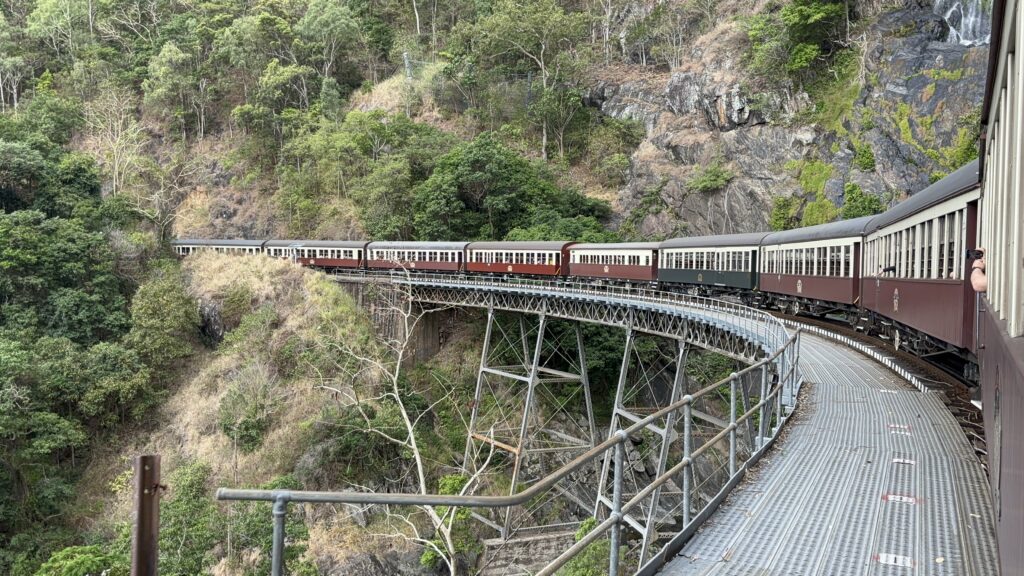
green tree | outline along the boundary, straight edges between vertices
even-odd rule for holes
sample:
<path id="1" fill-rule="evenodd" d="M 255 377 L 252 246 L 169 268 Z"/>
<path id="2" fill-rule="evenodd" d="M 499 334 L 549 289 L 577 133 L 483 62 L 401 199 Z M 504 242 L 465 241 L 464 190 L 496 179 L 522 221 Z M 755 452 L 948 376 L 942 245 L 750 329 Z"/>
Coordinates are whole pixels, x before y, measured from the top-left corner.
<path id="1" fill-rule="evenodd" d="M 90 4 L 81 0 L 39 0 L 35 5 L 35 9 L 29 14 L 26 31 L 32 37 L 42 40 L 59 56 L 71 56 L 85 40 L 83 23 L 87 22 L 90 15 L 89 8 Z"/>
<path id="2" fill-rule="evenodd" d="M 799 200 L 791 196 L 776 196 L 773 200 L 769 220 L 769 225 L 772 230 L 777 231 L 789 230 L 796 227 L 799 222 L 797 215 L 799 208 Z"/>
<path id="3" fill-rule="evenodd" d="M 842 219 L 849 219 L 881 213 L 885 209 L 879 197 L 872 194 L 868 194 L 864 193 L 860 186 L 854 183 L 846 183 L 844 186 L 844 194 L 843 205 L 840 211 L 840 215 Z"/>
<path id="4" fill-rule="evenodd" d="M 582 36 L 585 31 L 586 15 L 581 13 L 568 13 L 554 0 L 537 0 L 524 3 L 513 0 L 496 0 L 491 8 L 491 12 L 477 22 L 476 31 L 481 37 L 477 47 L 490 57 L 519 59 L 525 65 L 539 73 L 544 94 L 562 80 L 563 70 L 569 64 L 564 57 Z M 541 123 L 542 138 L 540 150 L 543 158 L 547 159 L 547 151 L 549 123 L 545 118 Z"/>
<path id="5" fill-rule="evenodd" d="M 42 155 L 30 146 L 22 142 L 11 142 L 0 140 L 0 210 L 11 211 L 27 207 L 34 201 L 33 195 L 44 176 L 47 165 Z"/>
<path id="6" fill-rule="evenodd" d="M 122 555 L 105 551 L 103 547 L 98 545 L 91 546 L 76 546 L 65 548 L 55 553 L 40 567 L 34 576 L 95 576 L 101 574 L 109 576 L 128 576 L 129 572 L 128 559 Z"/>
<path id="7" fill-rule="evenodd" d="M 131 307 L 131 329 L 125 340 L 157 374 L 167 370 L 175 360 L 189 356 L 193 351 L 193 340 L 199 325 L 198 304 L 186 291 L 180 271 L 175 264 L 167 263 L 156 266 L 150 279 L 139 288 L 133 299 Z"/>
<path id="8" fill-rule="evenodd" d="M 121 291 L 121 284 L 114 272 L 114 259 L 102 234 L 87 231 L 78 220 L 48 219 L 40 212 L 21 211 L 0 215 L 0 299 L 0 324 L 24 330 L 38 330 L 44 333 L 66 337 L 81 343 L 90 343 L 120 335 L 127 326 L 126 303 Z"/>
<path id="9" fill-rule="evenodd" d="M 338 63 L 358 33 L 358 25 L 354 15 L 347 5 L 333 0 L 311 0 L 305 14 L 295 27 L 296 31 L 302 39 L 309 43 L 312 49 L 317 50 L 318 73 L 323 80 L 332 79 Z"/>
<path id="10" fill-rule="evenodd" d="M 457 238 L 503 238 L 511 229 L 532 224 L 541 215 L 553 211 L 567 218 L 578 216 L 601 217 L 608 213 L 606 205 L 586 198 L 577 192 L 560 188 L 544 167 L 532 163 L 498 142 L 494 134 L 484 133 L 471 142 L 458 146 L 440 159 L 429 178 L 414 190 L 414 221 L 417 238 L 427 240 L 439 240 Z"/>

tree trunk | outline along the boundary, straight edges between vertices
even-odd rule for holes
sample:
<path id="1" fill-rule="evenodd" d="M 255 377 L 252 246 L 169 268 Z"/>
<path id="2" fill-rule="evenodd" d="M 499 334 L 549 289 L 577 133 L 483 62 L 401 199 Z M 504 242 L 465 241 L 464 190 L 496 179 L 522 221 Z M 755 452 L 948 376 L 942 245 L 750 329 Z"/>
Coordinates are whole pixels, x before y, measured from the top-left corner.
<path id="1" fill-rule="evenodd" d="M 547 120 L 542 120 L 542 136 L 541 153 L 542 159 L 547 160 L 548 158 L 547 152 L 548 134 L 548 127 Z"/>
<path id="2" fill-rule="evenodd" d="M 420 17 L 418 9 L 417 0 L 412 0 L 414 11 L 416 23 L 416 27 L 417 39 L 418 40 L 421 33 L 421 28 Z"/>

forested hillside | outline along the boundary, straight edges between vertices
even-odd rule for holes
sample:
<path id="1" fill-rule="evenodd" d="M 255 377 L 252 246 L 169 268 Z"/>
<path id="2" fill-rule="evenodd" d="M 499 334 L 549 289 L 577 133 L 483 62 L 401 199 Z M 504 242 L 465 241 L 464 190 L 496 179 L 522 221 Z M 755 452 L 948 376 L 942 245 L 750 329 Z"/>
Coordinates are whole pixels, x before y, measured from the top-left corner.
<path id="1" fill-rule="evenodd" d="M 247 267 L 217 256 L 174 262 L 166 245 L 174 237 L 462 240 L 481 239 L 650 240 L 674 235 L 779 229 L 874 213 L 974 157 L 987 40 L 983 29 L 968 29 L 929 0 L 430 0 L 0 0 L 0 575 L 126 573 L 129 456 L 144 451 L 161 451 L 171 491 L 164 500 L 164 575 L 265 573 L 269 511 L 263 506 L 221 507 L 210 498 L 215 484 L 337 488 L 368 485 L 395 490 L 460 490 L 464 480 L 450 469 L 465 437 L 450 431 L 461 418 L 480 344 L 473 320 L 461 325 L 436 359 L 393 381 L 393 398 L 363 413 L 331 394 L 349 373 L 348 356 L 381 357 L 365 318 L 342 291 L 311 273 L 264 260 Z M 480 551 L 476 535 L 455 529 L 431 556 L 420 546 L 371 538 L 383 526 L 358 527 L 342 513 L 309 513 L 290 525 L 295 574 L 346 574 L 365 564 L 365 574 L 445 571 L 449 562 L 468 562 Z M 615 364 L 596 351 L 591 356 L 594 387 L 610 386 Z M 421 436 L 430 463 L 413 483 L 407 445 Z M 421 429 L 407 433 L 391 401 L 410 406 Z M 367 423 L 398 436 L 398 447 L 360 429 Z M 358 385 L 385 386 L 382 376 Z"/>

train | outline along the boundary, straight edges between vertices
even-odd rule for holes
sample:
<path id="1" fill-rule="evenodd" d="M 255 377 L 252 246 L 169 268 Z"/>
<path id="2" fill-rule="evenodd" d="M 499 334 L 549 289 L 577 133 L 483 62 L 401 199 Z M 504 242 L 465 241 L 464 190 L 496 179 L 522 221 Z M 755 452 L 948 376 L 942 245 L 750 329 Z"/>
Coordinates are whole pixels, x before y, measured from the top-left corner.
<path id="1" fill-rule="evenodd" d="M 942 363 L 970 383 L 978 380 L 975 343 L 975 295 L 970 286 L 968 250 L 975 247 L 977 209 L 980 192 L 978 161 L 971 162 L 882 214 L 784 231 L 674 238 L 660 242 L 580 243 L 571 241 L 437 242 L 401 241 L 239 240 L 182 239 L 172 242 L 175 253 L 182 257 L 205 250 L 244 255 L 262 254 L 329 271 L 345 270 L 364 271 L 404 269 L 412 273 L 425 273 L 540 278 L 598 283 L 639 284 L 662 290 L 734 299 L 754 307 L 845 322 L 858 331 L 886 340 L 894 347 Z"/>

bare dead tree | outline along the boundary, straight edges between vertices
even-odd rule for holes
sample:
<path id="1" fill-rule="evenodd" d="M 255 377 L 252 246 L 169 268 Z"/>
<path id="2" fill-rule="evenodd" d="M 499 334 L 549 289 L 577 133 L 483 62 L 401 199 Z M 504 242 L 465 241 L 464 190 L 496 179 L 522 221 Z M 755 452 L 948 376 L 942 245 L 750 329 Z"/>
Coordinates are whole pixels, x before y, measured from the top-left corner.
<path id="1" fill-rule="evenodd" d="M 85 121 L 89 134 L 99 149 L 101 159 L 100 164 L 111 180 L 111 193 L 116 194 L 123 191 L 126 185 L 138 172 L 140 158 L 148 139 L 142 126 L 136 119 L 137 100 L 131 92 L 117 87 L 109 86 L 100 91 L 99 95 L 85 105 Z"/>
<path id="2" fill-rule="evenodd" d="M 151 158 L 142 159 L 141 182 L 126 192 L 133 210 L 157 228 L 158 238 L 161 242 L 165 240 L 176 215 L 177 208 L 186 196 L 192 185 L 193 180 L 203 168 L 200 160 L 187 158 L 183 152 L 180 152 L 163 164 Z"/>
<path id="3" fill-rule="evenodd" d="M 431 488 L 427 470 L 428 458 L 419 439 L 424 423 L 422 419 L 440 405 L 454 400 L 454 386 L 435 375 L 431 388 L 432 403 L 416 415 L 407 403 L 408 394 L 403 389 L 404 377 L 403 370 L 411 353 L 411 341 L 419 323 L 425 315 L 439 310 L 423 312 L 414 309 L 409 284 L 396 283 L 389 286 L 395 297 L 381 308 L 396 322 L 395 331 L 378 331 L 371 345 L 361 345 L 352 338 L 330 339 L 321 343 L 334 359 L 337 375 L 333 377 L 318 370 L 318 389 L 329 392 L 336 401 L 357 411 L 363 424 L 359 431 L 379 436 L 402 450 L 409 462 L 409 474 L 400 480 L 411 482 L 418 493 L 427 495 Z M 393 532 L 374 534 L 379 537 L 400 538 L 433 551 L 453 576 L 459 574 L 458 545 L 454 533 L 457 509 L 450 507 L 416 506 L 409 508 L 384 507 L 384 513 Z M 372 410 L 386 403 L 397 411 L 401 424 L 399 431 L 383 429 L 374 424 Z M 463 464 L 461 471 L 469 477 L 459 492 L 463 495 L 471 494 L 480 487 L 482 477 L 490 463 L 492 452 L 483 464 L 470 474 Z M 429 519 L 430 531 L 426 533 L 416 521 L 417 514 Z M 399 267 L 398 277 L 410 278 L 402 262 L 395 262 Z M 460 411 L 459 416 L 467 432 L 470 426 L 465 414 Z"/>

